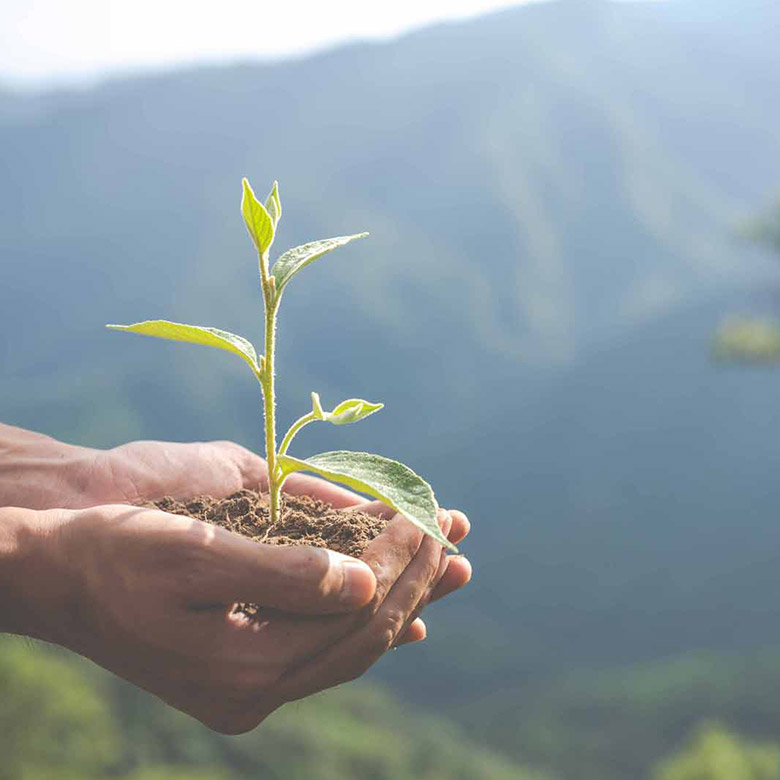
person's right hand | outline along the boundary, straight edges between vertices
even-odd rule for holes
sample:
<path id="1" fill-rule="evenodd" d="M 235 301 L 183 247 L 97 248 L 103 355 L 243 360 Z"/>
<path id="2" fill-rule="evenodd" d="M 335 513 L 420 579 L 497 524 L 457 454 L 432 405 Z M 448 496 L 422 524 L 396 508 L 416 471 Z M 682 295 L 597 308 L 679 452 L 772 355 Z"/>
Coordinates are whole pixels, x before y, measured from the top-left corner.
<path id="1" fill-rule="evenodd" d="M 359 676 L 391 646 L 421 637 L 417 613 L 429 598 L 441 596 L 447 562 L 442 547 L 397 515 L 359 561 L 316 548 L 263 545 L 199 521 L 147 509 L 112 505 L 58 513 L 58 521 L 43 534 L 46 559 L 29 569 L 57 612 L 44 620 L 33 614 L 25 632 L 69 647 L 223 733 L 240 733 L 252 729 L 281 704 Z M 440 518 L 445 533 L 456 531 L 452 541 L 458 541 L 466 526 L 442 510 Z M 249 620 L 231 609 L 236 602 L 250 602 L 261 606 L 257 619 Z"/>

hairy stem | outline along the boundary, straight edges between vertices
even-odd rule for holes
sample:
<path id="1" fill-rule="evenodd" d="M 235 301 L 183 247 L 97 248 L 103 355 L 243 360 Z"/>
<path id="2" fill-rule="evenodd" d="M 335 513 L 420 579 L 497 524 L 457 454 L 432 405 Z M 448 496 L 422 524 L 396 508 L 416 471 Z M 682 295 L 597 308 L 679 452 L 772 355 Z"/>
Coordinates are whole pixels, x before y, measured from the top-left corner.
<path id="1" fill-rule="evenodd" d="M 276 444 L 275 393 L 275 350 L 276 320 L 278 301 L 275 291 L 275 280 L 269 272 L 267 251 L 260 256 L 260 269 L 265 308 L 264 349 L 265 364 L 261 382 L 263 391 L 265 440 L 268 479 L 270 523 L 278 522 L 281 486 L 281 476 L 278 472 Z"/>

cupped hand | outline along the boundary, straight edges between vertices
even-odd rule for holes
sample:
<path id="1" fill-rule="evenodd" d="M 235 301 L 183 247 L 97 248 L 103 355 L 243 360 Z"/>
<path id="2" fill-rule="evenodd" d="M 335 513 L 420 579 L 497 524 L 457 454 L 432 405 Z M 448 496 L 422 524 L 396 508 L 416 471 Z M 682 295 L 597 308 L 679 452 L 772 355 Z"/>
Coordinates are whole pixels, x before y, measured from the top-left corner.
<path id="1" fill-rule="evenodd" d="M 49 557 L 68 596 L 67 605 L 58 609 L 59 621 L 46 637 L 81 653 L 221 732 L 238 733 L 251 729 L 282 704 L 360 675 L 413 626 L 417 612 L 444 581 L 446 557 L 441 546 L 397 515 L 367 550 L 362 562 L 328 551 L 305 547 L 282 547 L 260 544 L 201 522 L 153 510 L 113 505 L 63 513 L 61 524 L 48 535 Z M 251 620 L 232 608 L 237 601 L 261 605 L 257 616 Z M 444 532 L 452 535 L 453 517 L 442 510 L 440 519 Z M 375 503 L 372 511 L 388 511 Z"/>
<path id="2" fill-rule="evenodd" d="M 182 444 L 154 441 L 134 442 L 104 451 L 67 445 L 40 434 L 0 425 L 0 504 L 38 509 L 96 507 L 93 513 L 77 513 L 78 523 L 64 526 L 75 529 L 95 526 L 84 549 L 93 549 L 92 570 L 105 572 L 106 582 L 129 566 L 123 580 L 126 585 L 139 578 L 132 571 L 144 572 L 147 564 L 137 556 L 144 550 L 153 555 L 147 565 L 155 567 L 155 544 L 146 542 L 135 524 L 140 510 L 99 506 L 108 503 L 149 501 L 168 495 L 183 499 L 203 492 L 220 498 L 242 488 L 263 489 L 267 486 L 265 461 L 250 451 L 230 442 L 215 442 Z M 196 583 L 198 568 L 188 568 L 186 564 L 198 550 L 221 550 L 224 557 L 229 546 L 205 544 L 211 533 L 221 540 L 225 533 L 183 518 L 159 524 L 160 513 L 144 512 L 144 528 L 152 532 L 150 539 L 165 537 L 188 540 L 168 569 L 158 569 L 161 593 Z M 396 645 L 418 641 L 426 637 L 426 627 L 418 615 L 424 606 L 467 584 L 472 570 L 467 560 L 459 556 L 442 556 L 434 579 L 424 590 L 395 639 Z M 383 512 L 388 510 L 377 502 L 368 502 L 347 490 L 308 475 L 292 474 L 285 485 L 286 493 L 307 494 L 339 507 L 359 506 L 366 511 Z M 290 602 L 291 594 L 283 592 L 278 603 L 271 599 L 267 604 L 289 610 L 323 610 L 323 604 L 312 596 Z M 468 534 L 469 524 L 463 513 L 451 510 L 449 539 L 456 545 Z M 104 632 L 104 642 L 94 646 L 106 656 L 103 664 L 120 672 L 121 654 L 112 656 L 110 636 Z M 323 579 L 322 553 L 281 553 L 281 558 L 310 555 L 321 557 L 319 567 L 308 566 L 305 576 Z M 76 608 L 58 613 L 59 623 L 69 614 L 89 614 L 94 599 L 75 600 Z M 124 560 L 116 544 L 127 534 L 137 555 Z M 387 546 L 389 529 L 370 547 L 369 558 Z M 276 583 L 283 589 L 292 577 L 301 576 L 302 566 L 294 567 Z M 237 592 L 217 603 L 224 609 L 223 601 L 254 600 Z M 51 577 L 49 569 L 42 569 L 38 581 L 45 584 Z M 151 686 L 154 690 L 158 666 L 150 665 Z M 47 592 L 45 600 L 58 603 L 60 594 Z M 137 678 L 138 674 L 131 668 L 125 676 Z M 158 523 L 147 524 L 150 516 L 158 517 Z M 171 546 L 164 544 L 160 549 L 161 556 Z M 44 632 L 32 630 L 37 635 L 49 638 Z M 67 531 L 65 537 L 83 536 Z M 105 544 L 107 556 L 98 555 Z M 64 625 L 57 625 L 57 631 L 62 634 Z M 120 562 L 114 570 L 112 560 Z M 131 602 L 127 614 L 133 614 Z"/>
<path id="3" fill-rule="evenodd" d="M 94 451 L 86 466 L 86 476 L 72 506 L 80 507 L 122 501 L 133 503 L 155 500 L 167 495 L 183 500 L 202 493 L 222 498 L 244 488 L 263 491 L 267 489 L 267 470 L 265 460 L 244 447 L 228 441 L 181 443 L 154 441 L 136 441 L 105 451 Z M 297 473 L 289 476 L 284 485 L 284 492 L 294 495 L 309 495 L 337 508 L 356 507 L 370 511 L 385 511 L 382 505 L 365 499 L 346 489 L 313 476 Z M 447 556 L 437 592 L 426 595 L 426 603 L 441 598 L 466 584 L 472 575 L 469 562 L 461 556 Z M 451 541 L 457 545 L 469 533 L 469 524 L 464 513 L 452 511 Z M 425 639 L 425 626 L 420 620 L 410 626 L 400 642 L 404 644 Z"/>
<path id="4" fill-rule="evenodd" d="M 243 488 L 267 490 L 267 470 L 265 461 L 253 452 L 230 441 L 179 443 L 156 441 L 135 441 L 107 450 L 93 450 L 65 445 L 37 434 L 30 434 L 63 449 L 60 455 L 67 464 L 68 478 L 48 481 L 41 499 L 40 480 L 33 494 L 46 505 L 40 508 L 57 507 L 79 508 L 118 502 L 136 503 L 155 500 L 167 495 L 183 500 L 202 493 L 223 498 Z M 370 508 L 372 503 L 346 489 L 312 476 L 296 473 L 285 481 L 284 492 L 294 495 L 309 495 L 339 508 L 353 507 Z M 471 577 L 471 565 L 461 556 L 448 556 L 438 589 L 426 597 L 426 601 L 434 601 L 465 585 Z M 469 525 L 464 513 L 452 511 L 451 541 L 456 545 L 468 534 Z M 419 620 L 409 626 L 401 640 L 403 644 L 424 639 L 426 634 L 423 622 Z"/>
<path id="5" fill-rule="evenodd" d="M 224 497 L 243 488 L 264 489 L 267 485 L 266 462 L 256 454 L 237 444 L 226 441 L 179 443 L 159 441 L 135 441 L 105 451 L 67 444 L 42 434 L 0 424 L 0 506 L 12 506 L 38 510 L 61 508 L 77 509 L 113 503 L 136 503 L 156 500 L 166 495 L 181 499 L 203 494 Z M 355 501 L 354 494 L 306 475 L 295 474 L 287 481 L 290 493 L 311 493 L 310 486 L 316 484 L 319 497 L 337 506 L 343 506 Z"/>

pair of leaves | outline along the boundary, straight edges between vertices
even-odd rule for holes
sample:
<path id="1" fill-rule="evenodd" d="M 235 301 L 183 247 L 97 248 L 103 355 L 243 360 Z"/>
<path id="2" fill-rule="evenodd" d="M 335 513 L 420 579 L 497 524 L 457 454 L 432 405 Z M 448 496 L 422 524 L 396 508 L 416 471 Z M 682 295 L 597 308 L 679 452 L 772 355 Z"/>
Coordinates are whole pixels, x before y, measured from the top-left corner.
<path id="1" fill-rule="evenodd" d="M 270 249 L 274 239 L 277 225 L 281 217 L 281 205 L 278 190 L 278 182 L 274 182 L 272 189 L 264 205 L 258 201 L 247 179 L 243 177 L 242 182 L 243 192 L 241 206 L 242 214 L 248 230 L 258 252 L 262 255 Z"/>
<path id="2" fill-rule="evenodd" d="M 278 190 L 278 183 L 274 182 L 273 188 L 264 205 L 257 199 L 247 179 L 245 177 L 242 181 L 243 189 L 241 209 L 247 229 L 260 255 L 267 253 L 273 242 L 282 211 Z M 275 281 L 277 298 L 291 278 L 306 266 L 328 253 L 357 239 L 369 235 L 365 233 L 337 237 L 314 241 L 288 250 L 277 259 L 270 271 Z"/>
<path id="3" fill-rule="evenodd" d="M 316 419 L 329 422 L 336 425 L 350 424 L 361 420 L 382 409 L 384 405 L 380 403 L 373 403 L 358 399 L 347 399 L 336 406 L 332 412 L 326 412 L 322 407 L 319 396 L 316 392 L 311 392 L 313 412 Z"/>
<path id="4" fill-rule="evenodd" d="M 264 367 L 263 356 L 258 357 L 252 344 L 241 336 L 216 328 L 196 326 L 164 320 L 153 320 L 127 325 L 107 325 L 112 329 L 128 331 L 151 336 L 215 347 L 237 354 L 248 363 L 256 375 L 260 376 Z M 244 177 L 241 210 L 248 230 L 259 253 L 267 252 L 274 241 L 276 227 L 283 213 L 278 190 L 278 182 L 275 181 L 264 205 L 258 201 L 248 181 Z M 271 270 L 276 282 L 276 292 L 277 298 L 292 277 L 303 268 L 329 252 L 367 234 L 362 233 L 351 236 L 338 237 L 311 242 L 288 250 L 276 262 Z"/>

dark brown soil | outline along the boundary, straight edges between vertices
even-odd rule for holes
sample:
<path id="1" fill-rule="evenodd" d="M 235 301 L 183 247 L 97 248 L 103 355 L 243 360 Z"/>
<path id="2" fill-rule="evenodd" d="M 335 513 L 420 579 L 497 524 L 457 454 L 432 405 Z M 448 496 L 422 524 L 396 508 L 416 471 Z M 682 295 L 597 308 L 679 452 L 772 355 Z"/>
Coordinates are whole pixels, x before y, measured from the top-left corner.
<path id="1" fill-rule="evenodd" d="M 224 499 L 217 499 L 210 496 L 200 496 L 184 501 L 166 497 L 154 503 L 156 507 L 168 512 L 190 517 L 217 525 L 264 543 L 287 545 L 308 545 L 327 548 L 359 558 L 368 545 L 385 527 L 387 520 L 360 511 L 334 508 L 330 505 L 308 496 L 283 496 L 279 523 L 270 525 L 267 496 L 250 490 L 242 490 Z"/>

